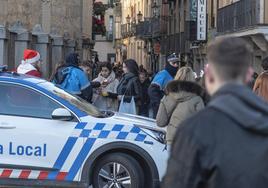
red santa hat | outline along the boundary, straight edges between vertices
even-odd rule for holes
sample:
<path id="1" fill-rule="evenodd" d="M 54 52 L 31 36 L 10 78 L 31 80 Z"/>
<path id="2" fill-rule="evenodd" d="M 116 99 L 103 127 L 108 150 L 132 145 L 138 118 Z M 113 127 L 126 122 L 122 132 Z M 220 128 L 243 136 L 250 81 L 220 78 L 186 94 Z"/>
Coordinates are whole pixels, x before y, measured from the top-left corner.
<path id="1" fill-rule="evenodd" d="M 25 49 L 24 51 L 24 55 L 22 63 L 25 64 L 31 64 L 36 62 L 40 60 L 40 56 L 39 52 L 35 51 L 36 50 Z"/>

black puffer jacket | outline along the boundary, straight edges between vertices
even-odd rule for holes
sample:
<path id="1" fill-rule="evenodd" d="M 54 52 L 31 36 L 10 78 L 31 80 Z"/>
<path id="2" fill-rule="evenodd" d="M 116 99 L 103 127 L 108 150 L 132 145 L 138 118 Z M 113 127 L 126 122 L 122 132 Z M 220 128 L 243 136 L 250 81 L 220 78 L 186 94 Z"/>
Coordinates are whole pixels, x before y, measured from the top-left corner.
<path id="1" fill-rule="evenodd" d="M 148 79 L 146 79 L 144 83 L 141 83 L 142 93 L 143 99 L 142 104 L 146 106 L 150 104 L 150 98 L 148 94 L 148 89 L 150 85 L 150 80 Z"/>
<path id="2" fill-rule="evenodd" d="M 120 82 L 117 88 L 117 94 L 125 96 L 124 99 L 126 102 L 130 102 L 132 97 L 134 97 L 136 103 L 141 103 L 139 102 L 143 101 L 142 90 L 141 84 L 139 80 L 138 76 L 135 75 L 131 73 L 128 73 L 123 76 L 123 77 L 120 81 Z"/>
<path id="3" fill-rule="evenodd" d="M 259 98 L 244 86 L 233 84 L 229 84 L 220 89 L 213 98 L 208 107 L 183 123 L 178 130 L 172 148 L 167 171 L 162 187 L 165 188 L 252 188 L 267 188 L 268 184 L 268 165 L 267 161 L 268 155 L 268 106 L 263 100 Z"/>

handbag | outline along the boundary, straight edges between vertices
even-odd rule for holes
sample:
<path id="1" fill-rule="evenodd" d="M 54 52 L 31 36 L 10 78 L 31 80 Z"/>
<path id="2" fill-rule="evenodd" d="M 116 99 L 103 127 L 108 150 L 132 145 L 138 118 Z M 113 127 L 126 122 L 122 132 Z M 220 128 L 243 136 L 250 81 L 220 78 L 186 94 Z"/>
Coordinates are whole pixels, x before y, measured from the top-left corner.
<path id="1" fill-rule="evenodd" d="M 125 97 L 124 95 L 120 103 L 119 112 L 121 113 L 125 113 L 130 114 L 137 115 L 136 106 L 135 102 L 134 97 L 132 97 L 130 103 L 126 102 L 123 101 L 125 101 L 124 98 Z"/>
<path id="2" fill-rule="evenodd" d="M 128 91 L 131 85 L 129 84 L 131 84 L 130 79 L 127 85 L 126 89 L 120 103 L 119 110 L 120 113 L 124 113 L 129 114 L 137 115 L 136 104 L 135 105 L 135 100 L 133 96 L 131 97 L 131 101 L 129 102 L 128 103 L 125 99 L 126 94 Z"/>

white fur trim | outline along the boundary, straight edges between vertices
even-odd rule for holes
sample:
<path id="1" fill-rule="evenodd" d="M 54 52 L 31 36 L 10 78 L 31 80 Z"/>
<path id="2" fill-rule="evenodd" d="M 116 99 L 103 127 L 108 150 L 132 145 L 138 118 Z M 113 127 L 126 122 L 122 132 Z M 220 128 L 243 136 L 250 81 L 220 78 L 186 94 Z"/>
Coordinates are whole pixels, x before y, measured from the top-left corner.
<path id="1" fill-rule="evenodd" d="M 17 73 L 21 74 L 25 74 L 31 71 L 36 70 L 38 70 L 31 64 L 27 63 L 23 63 L 19 65 L 17 69 Z"/>
<path id="2" fill-rule="evenodd" d="M 36 62 L 40 60 L 40 55 L 37 51 L 37 55 L 33 58 L 24 60 L 26 61 L 24 62 L 27 63 L 31 64 Z"/>

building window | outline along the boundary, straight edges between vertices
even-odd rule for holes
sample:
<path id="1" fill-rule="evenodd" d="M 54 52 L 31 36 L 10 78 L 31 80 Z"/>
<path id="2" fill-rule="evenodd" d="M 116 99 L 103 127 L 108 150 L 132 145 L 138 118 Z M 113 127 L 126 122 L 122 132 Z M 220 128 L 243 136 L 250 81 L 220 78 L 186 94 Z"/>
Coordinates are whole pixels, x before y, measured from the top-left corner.
<path id="1" fill-rule="evenodd" d="M 113 16 L 109 16 L 109 23 L 107 36 L 107 40 L 112 41 L 113 39 L 113 34 L 114 20 Z"/>
<path id="2" fill-rule="evenodd" d="M 110 16 L 109 19 L 109 32 L 113 32 L 113 16 Z"/>

